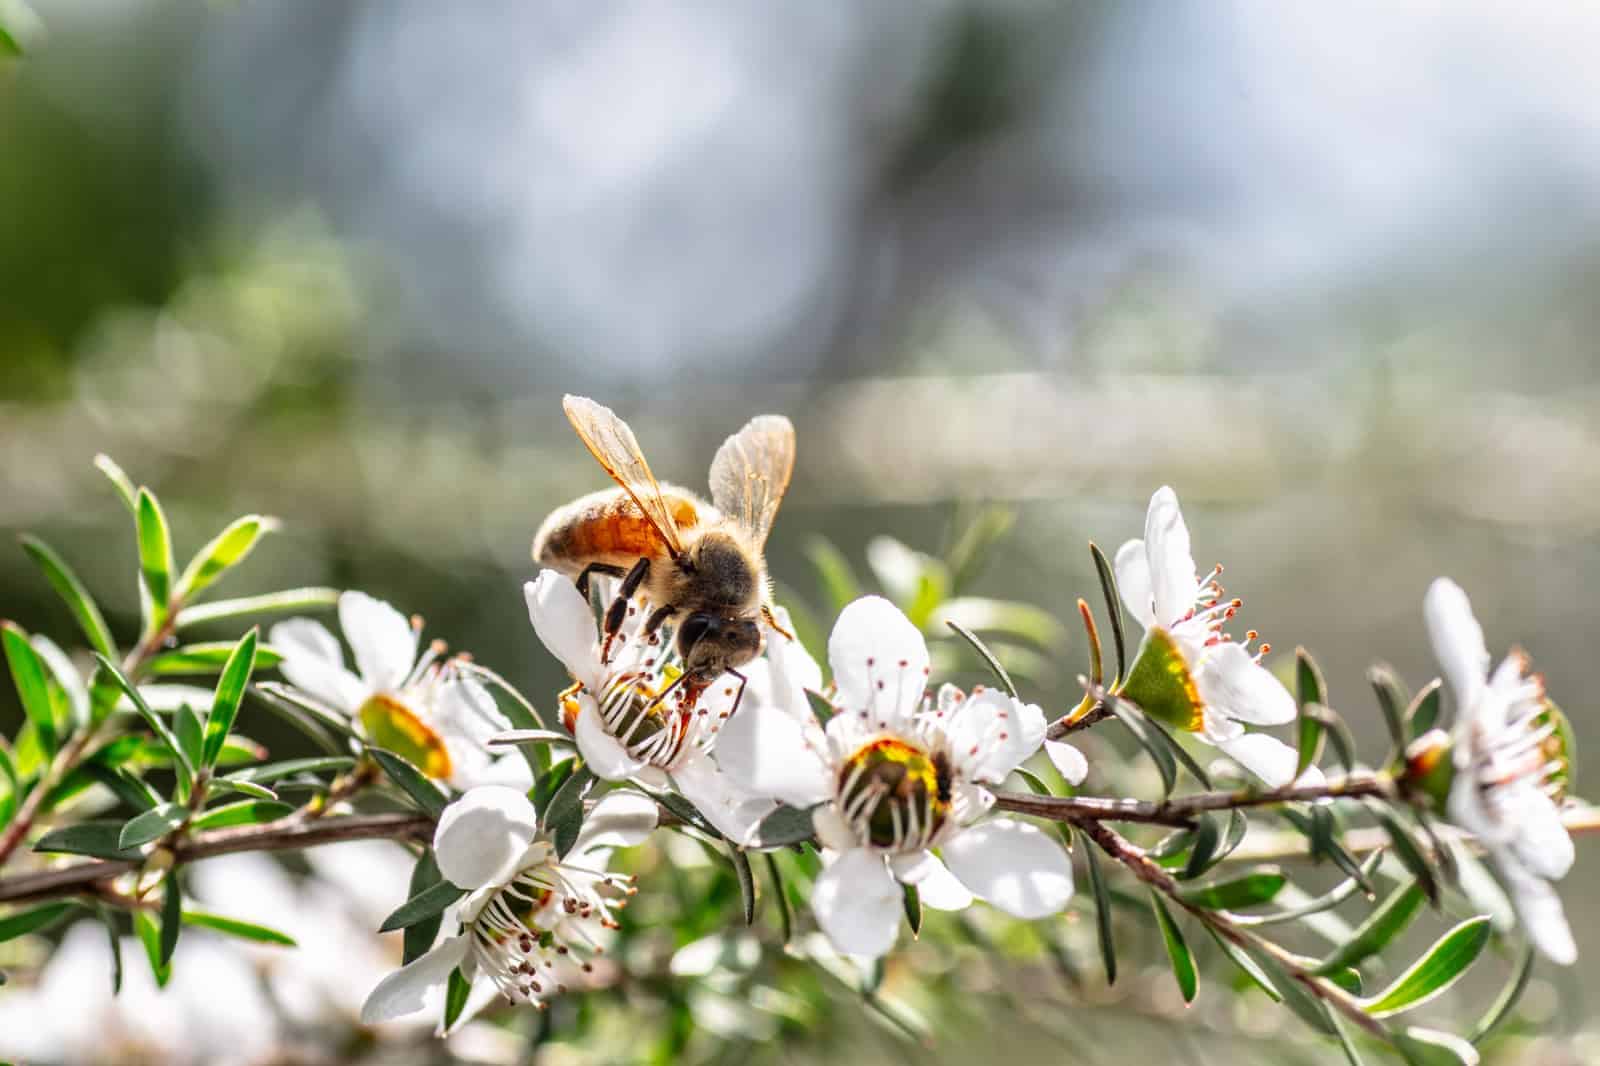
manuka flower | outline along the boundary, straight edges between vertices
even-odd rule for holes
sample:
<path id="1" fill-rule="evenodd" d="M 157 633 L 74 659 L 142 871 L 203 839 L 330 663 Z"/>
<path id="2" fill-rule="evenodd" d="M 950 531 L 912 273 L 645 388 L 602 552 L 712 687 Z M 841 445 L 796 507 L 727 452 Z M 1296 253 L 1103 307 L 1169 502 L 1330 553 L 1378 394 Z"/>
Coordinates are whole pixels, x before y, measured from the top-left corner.
<path id="1" fill-rule="evenodd" d="M 802 716 L 765 702 L 742 710 L 724 726 L 717 757 L 724 771 L 751 790 L 772 795 L 797 808 L 810 808 L 826 864 L 813 889 L 812 905 L 821 927 L 841 952 L 870 956 L 884 955 L 894 943 L 903 906 L 899 881 L 917 885 L 923 903 L 938 909 L 961 909 L 980 897 L 1018 917 L 1035 918 L 1060 911 L 1073 890 L 1070 861 L 1055 840 L 1032 824 L 1005 817 L 979 821 L 994 802 L 985 785 L 995 785 L 1040 747 L 1046 727 L 1041 710 L 988 688 L 965 694 L 948 685 L 928 700 L 929 655 L 922 636 L 897 608 L 878 596 L 852 602 L 841 614 L 828 643 L 838 710 L 823 728 L 808 710 Z"/>
<path id="2" fill-rule="evenodd" d="M 635 791 L 608 792 L 588 814 L 576 843 L 566 857 L 557 857 L 554 844 L 541 833 L 534 805 L 520 791 L 499 785 L 476 787 L 443 811 L 434 837 L 434 853 L 442 876 L 470 894 L 446 918 L 440 940 L 431 950 L 378 983 L 362 1009 L 363 1022 L 374 1023 L 412 1014 L 438 1004 L 452 972 L 458 968 L 473 986 L 457 1024 L 461 1024 L 498 995 L 513 1003 L 526 1003 L 543 1008 L 547 999 L 585 981 L 592 957 L 603 953 L 608 931 L 616 928 L 615 914 L 633 891 L 631 879 L 606 871 L 610 850 L 639 843 L 656 826 L 656 804 Z"/>
<path id="3" fill-rule="evenodd" d="M 444 645 L 434 642 L 418 656 L 420 623 L 413 624 L 390 605 L 360 592 L 346 591 L 338 601 L 339 624 L 354 653 L 356 672 L 348 670 L 337 638 L 318 622 L 298 617 L 272 626 L 268 642 L 284 656 L 278 669 L 298 690 L 351 719 L 368 742 L 406 757 L 428 776 L 461 790 L 489 782 L 530 787 L 531 775 L 524 760 L 514 755 L 497 758 L 488 750 L 487 740 L 510 726 L 486 688 L 462 673 L 454 661 L 438 661 Z"/>
<path id="4" fill-rule="evenodd" d="M 568 578 L 546 569 L 524 587 L 530 619 L 541 641 L 564 664 L 576 683 L 562 695 L 562 717 L 587 765 L 600 777 L 612 781 L 632 780 L 651 789 L 675 787 L 723 833 L 746 843 L 761 820 L 775 808 L 769 799 L 749 795 L 721 773 L 710 754 L 723 724 L 736 709 L 771 697 L 777 679 L 793 666 L 772 667 L 773 657 L 805 656 L 796 641 L 768 639 L 768 655 L 744 668 L 747 683 L 727 676 L 698 693 L 682 683 L 683 670 L 670 629 L 646 637 L 641 630 L 650 608 L 643 598 L 631 602 L 622 628 L 609 643 L 604 640 L 590 606 Z"/>
<path id="5" fill-rule="evenodd" d="M 1483 632 L 1461 587 L 1442 577 L 1429 588 L 1424 606 L 1429 634 L 1442 669 L 1456 697 L 1458 719 L 1453 731 L 1454 771 L 1446 804 L 1450 819 L 1474 834 L 1485 845 L 1505 880 L 1515 908 L 1535 945 L 1554 962 L 1571 965 L 1576 959 L 1576 947 L 1560 901 L 1548 882 L 1561 879 L 1572 867 L 1576 853 L 1559 811 L 1570 771 L 1569 737 L 1562 714 L 1546 697 L 1541 676 L 1528 674 L 1528 657 L 1515 648 L 1492 673 Z"/>
<path id="6" fill-rule="evenodd" d="M 1247 633 L 1244 641 L 1235 641 L 1221 629 L 1233 617 L 1243 601 L 1223 599 L 1219 565 L 1202 582 L 1197 575 L 1188 532 L 1174 490 L 1164 486 L 1152 496 L 1147 513 L 1144 538 L 1127 541 L 1116 553 L 1115 570 L 1120 593 L 1129 611 L 1145 630 L 1144 643 L 1119 693 L 1156 718 L 1216 746 L 1274 788 L 1291 783 L 1297 763 L 1297 751 L 1268 734 L 1247 732 L 1244 725 L 1284 725 L 1296 718 L 1296 705 L 1287 690 L 1260 662 L 1269 645 L 1253 653 L 1247 648 L 1255 633 Z"/>

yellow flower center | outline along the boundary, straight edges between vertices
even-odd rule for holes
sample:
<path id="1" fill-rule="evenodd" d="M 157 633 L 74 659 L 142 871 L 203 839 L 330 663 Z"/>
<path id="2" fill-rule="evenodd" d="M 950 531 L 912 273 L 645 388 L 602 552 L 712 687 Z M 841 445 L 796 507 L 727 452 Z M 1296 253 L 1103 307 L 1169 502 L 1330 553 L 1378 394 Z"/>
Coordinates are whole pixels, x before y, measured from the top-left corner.
<path id="1" fill-rule="evenodd" d="M 375 745 L 392 751 L 416 765 L 428 777 L 439 780 L 448 779 L 452 772 L 452 762 L 443 738 L 406 705 L 392 695 L 378 694 L 368 699 L 360 708 L 357 715 L 367 740 Z"/>
<path id="2" fill-rule="evenodd" d="M 840 805 L 848 821 L 875 847 L 892 848 L 929 841 L 942 825 L 950 810 L 952 777 L 948 761 L 942 752 L 931 755 L 899 739 L 883 738 L 863 746 L 845 761 L 840 771 Z"/>

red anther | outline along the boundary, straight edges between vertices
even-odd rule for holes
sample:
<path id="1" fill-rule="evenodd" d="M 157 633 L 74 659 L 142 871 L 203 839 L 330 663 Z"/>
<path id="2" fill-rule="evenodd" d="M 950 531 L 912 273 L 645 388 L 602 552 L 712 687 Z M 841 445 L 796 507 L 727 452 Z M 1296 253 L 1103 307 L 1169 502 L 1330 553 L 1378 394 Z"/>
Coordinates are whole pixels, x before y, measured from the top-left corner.
<path id="1" fill-rule="evenodd" d="M 1246 642 L 1252 641 L 1258 639 L 1259 635 L 1258 631 L 1251 629 L 1246 632 L 1245 638 Z"/>
<path id="2" fill-rule="evenodd" d="M 908 666 L 908 660 L 902 658 L 899 662 L 899 666 L 902 670 Z"/>
<path id="3" fill-rule="evenodd" d="M 1231 602 L 1231 606 L 1237 609 L 1237 608 L 1242 607 L 1243 602 L 1241 598 L 1234 598 Z"/>
<path id="4" fill-rule="evenodd" d="M 875 657 L 868 657 L 865 664 L 869 667 L 875 665 Z"/>
<path id="5" fill-rule="evenodd" d="M 1268 643 L 1262 643 L 1259 648 L 1259 654 L 1264 655 L 1270 653 L 1272 649 L 1272 645 Z"/>

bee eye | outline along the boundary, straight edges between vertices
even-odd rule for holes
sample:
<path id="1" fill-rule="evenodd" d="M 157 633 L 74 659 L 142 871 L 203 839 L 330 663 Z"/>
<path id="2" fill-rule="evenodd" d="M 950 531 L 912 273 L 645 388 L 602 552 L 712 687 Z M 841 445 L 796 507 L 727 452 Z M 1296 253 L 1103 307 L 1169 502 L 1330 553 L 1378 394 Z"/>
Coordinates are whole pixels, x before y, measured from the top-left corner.
<path id="1" fill-rule="evenodd" d="M 704 613 L 696 613 L 689 616 L 680 627 L 678 635 L 678 644 L 680 653 L 686 656 L 695 645 L 718 625 L 718 620 L 715 616 Z"/>

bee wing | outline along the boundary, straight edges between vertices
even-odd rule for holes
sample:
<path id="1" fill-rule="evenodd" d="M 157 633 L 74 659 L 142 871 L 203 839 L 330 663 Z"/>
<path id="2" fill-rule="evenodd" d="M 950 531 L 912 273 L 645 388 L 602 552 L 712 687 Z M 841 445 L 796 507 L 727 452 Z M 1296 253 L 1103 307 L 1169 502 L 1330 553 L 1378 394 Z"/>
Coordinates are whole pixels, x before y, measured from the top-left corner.
<path id="1" fill-rule="evenodd" d="M 795 459 L 795 438 L 793 426 L 786 417 L 775 415 L 763 415 L 752 419 L 737 433 L 727 439 L 717 452 L 710 470 L 710 489 L 715 507 L 740 525 L 758 549 L 764 545 L 790 481 Z"/>
<path id="2" fill-rule="evenodd" d="M 610 409 L 585 397 L 566 395 L 563 401 L 563 408 L 579 437 L 610 476 L 626 491 L 653 526 L 673 556 L 683 551 L 677 525 L 630 427 Z"/>

